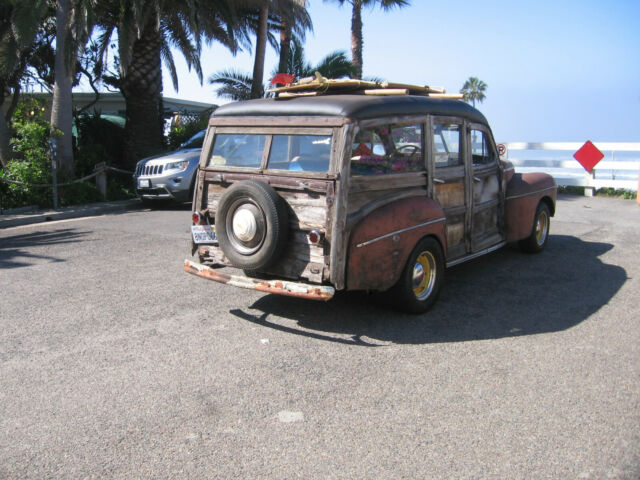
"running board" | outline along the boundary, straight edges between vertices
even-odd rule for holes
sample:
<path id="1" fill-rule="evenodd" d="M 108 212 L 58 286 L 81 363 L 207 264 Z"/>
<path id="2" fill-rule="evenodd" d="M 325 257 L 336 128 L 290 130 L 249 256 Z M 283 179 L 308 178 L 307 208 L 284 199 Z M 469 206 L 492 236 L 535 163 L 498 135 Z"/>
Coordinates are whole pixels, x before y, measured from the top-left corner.
<path id="1" fill-rule="evenodd" d="M 277 280 L 266 280 L 224 273 L 210 267 L 189 260 L 185 260 L 184 267 L 185 272 L 210 280 L 225 284 L 231 285 L 236 287 L 270 293 L 301 298 L 326 301 L 331 299 L 335 293 L 335 288 L 328 286 Z"/>
<path id="2" fill-rule="evenodd" d="M 454 266 L 479 257 L 497 250 L 505 246 L 507 242 L 502 242 L 498 244 L 483 250 L 460 258 L 446 263 L 447 268 Z"/>

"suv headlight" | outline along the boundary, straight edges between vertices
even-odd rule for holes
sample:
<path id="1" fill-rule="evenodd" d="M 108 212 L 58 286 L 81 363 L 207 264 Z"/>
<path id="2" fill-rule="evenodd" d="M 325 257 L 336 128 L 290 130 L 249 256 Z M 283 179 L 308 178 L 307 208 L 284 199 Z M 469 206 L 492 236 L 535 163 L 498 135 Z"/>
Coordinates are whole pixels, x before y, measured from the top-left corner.
<path id="1" fill-rule="evenodd" d="M 164 170 L 177 170 L 181 171 L 186 169 L 189 163 L 189 162 L 185 160 L 186 161 L 180 161 L 168 163 L 165 166 Z"/>

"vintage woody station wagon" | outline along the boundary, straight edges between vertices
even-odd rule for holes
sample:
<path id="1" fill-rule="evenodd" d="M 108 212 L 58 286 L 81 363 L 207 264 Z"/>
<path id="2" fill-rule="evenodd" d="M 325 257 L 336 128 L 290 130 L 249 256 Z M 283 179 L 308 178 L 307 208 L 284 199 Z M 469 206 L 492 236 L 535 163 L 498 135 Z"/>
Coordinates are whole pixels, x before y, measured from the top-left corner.
<path id="1" fill-rule="evenodd" d="M 400 310 L 423 313 L 435 302 L 447 268 L 517 241 L 528 252 L 540 252 L 547 243 L 550 219 L 555 213 L 556 185 L 552 177 L 539 173 L 516 174 L 512 165 L 499 159 L 493 137 L 485 117 L 476 109 L 433 88 L 405 85 L 323 80 L 277 89 L 278 97 L 235 103 L 220 107 L 210 119 L 200 161 L 193 204 L 193 251 L 200 261 L 185 260 L 185 271 L 216 281 L 267 292 L 323 300 L 331 298 L 336 290 L 390 291 Z"/>

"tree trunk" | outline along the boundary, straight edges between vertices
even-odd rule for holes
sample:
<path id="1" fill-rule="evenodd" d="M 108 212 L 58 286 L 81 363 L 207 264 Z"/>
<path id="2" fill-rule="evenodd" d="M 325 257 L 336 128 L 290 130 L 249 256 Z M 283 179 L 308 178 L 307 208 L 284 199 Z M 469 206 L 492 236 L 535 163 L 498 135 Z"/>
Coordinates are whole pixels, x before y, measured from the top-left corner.
<path id="1" fill-rule="evenodd" d="M 362 5 L 362 0 L 353 0 L 352 20 L 351 27 L 352 60 L 355 72 L 355 79 L 362 79 L 363 67 L 363 48 L 362 19 L 361 15 Z"/>
<path id="2" fill-rule="evenodd" d="M 155 19 L 148 21 L 140 38 L 136 39 L 133 46 L 131 61 L 125 73 L 121 75 L 121 89 L 126 105 L 126 120 L 124 136 L 125 162 L 129 168 L 133 168 L 136 162 L 145 157 L 157 153 L 164 148 L 163 135 L 162 81 L 161 58 L 161 38 Z"/>
<path id="3" fill-rule="evenodd" d="M 263 85 L 264 67 L 266 50 L 268 21 L 268 6 L 266 4 L 260 7 L 256 45 L 256 52 L 253 73 L 251 96 L 252 99 L 262 97 L 263 93 Z"/>
<path id="4" fill-rule="evenodd" d="M 73 74 L 67 66 L 76 62 L 67 62 L 65 58 L 66 54 L 67 30 L 70 19 L 71 10 L 70 5 L 70 0 L 58 0 L 57 4 L 56 25 L 56 45 L 54 79 L 55 77 L 51 111 L 51 130 L 56 129 L 62 131 L 62 136 L 58 138 L 57 155 L 58 168 L 68 175 L 72 175 L 74 167 L 72 144 L 72 128 L 73 124 L 72 101 L 72 90 Z"/>
<path id="5" fill-rule="evenodd" d="M 0 166 L 5 167 L 10 158 L 10 154 L 11 152 L 9 142 L 10 136 L 10 132 L 9 123 L 6 119 L 6 111 L 5 107 L 4 94 L 0 94 L 1 95 L 0 99 L 2 99 L 0 105 Z"/>
<path id="6" fill-rule="evenodd" d="M 288 62 L 290 54 L 291 48 L 291 43 L 292 27 L 288 21 L 283 21 L 282 28 L 280 35 L 280 55 L 279 62 L 278 73 L 294 73 L 292 72 L 288 72 Z"/>

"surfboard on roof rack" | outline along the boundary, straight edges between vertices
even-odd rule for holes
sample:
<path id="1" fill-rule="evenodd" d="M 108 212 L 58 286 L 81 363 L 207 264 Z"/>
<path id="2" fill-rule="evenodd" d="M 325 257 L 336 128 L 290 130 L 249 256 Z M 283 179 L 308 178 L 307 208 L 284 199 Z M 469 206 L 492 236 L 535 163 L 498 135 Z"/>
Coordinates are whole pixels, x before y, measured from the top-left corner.
<path id="1" fill-rule="evenodd" d="M 352 79 L 328 79 L 316 73 L 315 77 L 304 78 L 293 84 L 266 90 L 276 94 L 276 98 L 287 98 L 301 96 L 313 96 L 329 94 L 343 94 L 386 95 L 419 95 L 439 98 L 462 99 L 462 94 L 448 94 L 443 87 L 437 87 L 391 82 L 381 82 Z"/>

